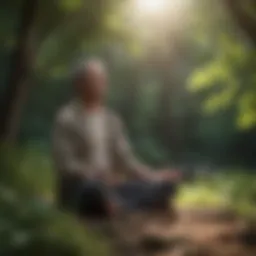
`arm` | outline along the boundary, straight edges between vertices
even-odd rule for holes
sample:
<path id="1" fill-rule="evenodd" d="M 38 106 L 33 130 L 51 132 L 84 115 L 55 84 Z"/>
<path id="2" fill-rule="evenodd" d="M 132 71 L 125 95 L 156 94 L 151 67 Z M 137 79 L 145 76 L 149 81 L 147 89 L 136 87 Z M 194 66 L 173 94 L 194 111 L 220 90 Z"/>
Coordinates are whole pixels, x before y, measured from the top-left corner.
<path id="1" fill-rule="evenodd" d="M 53 155 L 55 164 L 57 169 L 64 175 L 70 175 L 74 177 L 86 179 L 86 174 L 89 170 L 89 166 L 81 159 L 77 155 L 74 143 L 74 139 L 72 136 L 72 131 L 69 126 L 66 120 L 64 115 L 59 115 L 55 123 L 53 134 Z"/>
<path id="2" fill-rule="evenodd" d="M 116 128 L 115 133 L 115 147 L 114 145 L 116 155 L 118 159 L 117 159 L 120 166 L 128 175 L 132 175 L 134 177 L 142 179 L 151 179 L 153 176 L 153 172 L 146 166 L 140 163 L 136 158 L 133 153 L 129 142 L 124 130 L 123 126 L 121 122 L 118 118 L 116 118 L 115 123 Z"/>

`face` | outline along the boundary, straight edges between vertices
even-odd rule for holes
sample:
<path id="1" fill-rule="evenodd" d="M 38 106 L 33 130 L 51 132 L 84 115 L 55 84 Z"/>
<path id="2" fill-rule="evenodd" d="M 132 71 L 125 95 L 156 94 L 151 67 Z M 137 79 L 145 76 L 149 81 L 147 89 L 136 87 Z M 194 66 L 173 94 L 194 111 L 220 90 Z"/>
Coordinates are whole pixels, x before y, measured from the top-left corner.
<path id="1" fill-rule="evenodd" d="M 96 63 L 94 63 L 88 66 L 87 70 L 84 75 L 82 75 L 78 82 L 79 84 L 80 92 L 82 93 L 82 97 L 87 99 L 88 100 L 100 101 L 104 99 L 106 93 L 107 87 L 107 75 L 105 70 L 103 66 Z"/>

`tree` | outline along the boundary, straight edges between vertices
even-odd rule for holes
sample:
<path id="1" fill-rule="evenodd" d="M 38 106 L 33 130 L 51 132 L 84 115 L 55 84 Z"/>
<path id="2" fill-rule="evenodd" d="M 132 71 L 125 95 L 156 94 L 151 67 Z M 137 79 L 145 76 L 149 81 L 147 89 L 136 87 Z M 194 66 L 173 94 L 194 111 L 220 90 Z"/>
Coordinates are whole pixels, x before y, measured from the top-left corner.
<path id="1" fill-rule="evenodd" d="M 237 114 L 237 123 L 240 128 L 245 129 L 250 129 L 256 125 L 256 105 L 255 96 L 256 94 L 254 68 L 255 70 L 255 48 L 248 44 L 248 40 L 242 35 L 237 27 L 232 21 L 221 3 L 215 1 L 216 8 L 212 8 L 212 12 L 206 19 L 203 9 L 200 10 L 201 14 L 198 15 L 199 19 L 194 25 L 198 26 L 194 30 L 197 34 L 197 38 L 194 46 L 199 49 L 196 51 L 203 55 L 203 62 L 193 73 L 189 82 L 189 90 L 203 93 L 209 91 L 208 96 L 205 101 L 204 108 L 205 112 L 213 114 L 217 111 L 225 111 L 233 107 Z M 233 8 L 232 13 L 234 12 L 234 7 L 237 13 L 240 5 L 235 1 L 230 1 L 229 6 Z M 202 22 L 205 18 L 205 23 Z"/>
<path id="2" fill-rule="evenodd" d="M 233 0 L 225 0 L 226 5 L 233 17 L 236 22 L 245 33 L 255 46 L 256 46 L 256 19 L 255 21 L 256 13 L 256 1 L 254 0 L 245 1 Z"/>
<path id="3" fill-rule="evenodd" d="M 1 139 L 14 143 L 18 135 L 22 111 L 26 102 L 26 95 L 29 89 L 29 84 L 36 83 L 36 81 L 31 81 L 33 72 L 37 76 L 47 76 L 51 75 L 49 71 L 66 72 L 65 68 L 74 56 L 82 48 L 92 40 L 100 42 L 100 35 L 109 32 L 108 27 L 107 17 L 111 12 L 113 7 L 117 7 L 116 1 L 110 0 L 107 2 L 102 0 L 92 1 L 71 0 L 63 1 L 51 1 L 49 0 L 43 1 L 23 0 L 22 5 L 20 27 L 18 32 L 16 48 L 13 55 L 13 62 L 10 71 L 10 76 L 3 103 L 1 107 L 0 131 Z M 20 1 L 18 0 L 11 4 L 19 5 Z"/>
<path id="4" fill-rule="evenodd" d="M 13 62 L 11 67 L 9 80 L 6 95 L 4 98 L 1 109 L 1 117 L 0 121 L 1 125 L 0 130 L 0 136 L 9 142 L 13 142 L 16 139 L 21 113 L 22 108 L 24 104 L 25 96 L 28 88 L 28 79 L 31 71 L 31 67 L 33 60 L 33 55 L 31 47 L 31 35 L 36 13 L 38 1 L 36 0 L 25 0 L 23 6 L 21 13 L 21 17 L 20 26 L 18 33 L 17 45 L 15 50 L 13 54 Z"/>

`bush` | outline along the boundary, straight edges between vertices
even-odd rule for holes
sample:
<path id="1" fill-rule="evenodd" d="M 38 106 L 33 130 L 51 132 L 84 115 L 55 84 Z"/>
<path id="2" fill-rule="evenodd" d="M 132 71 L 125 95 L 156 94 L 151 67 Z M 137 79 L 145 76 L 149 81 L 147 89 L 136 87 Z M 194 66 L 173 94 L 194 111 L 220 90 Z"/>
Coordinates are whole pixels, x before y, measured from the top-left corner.
<path id="1" fill-rule="evenodd" d="M 42 170 L 43 165 L 40 165 L 39 156 L 35 162 L 38 167 L 33 167 L 33 161 L 20 151 L 15 151 L 6 148 L 2 149 L 0 160 L 0 255 L 11 255 L 27 256 L 31 255 L 48 256 L 60 256 L 108 255 L 110 251 L 107 243 L 100 235 L 88 230 L 75 218 L 58 210 L 54 206 L 45 196 L 53 193 L 52 188 L 52 184 L 46 184 L 50 179 L 50 174 L 49 170 Z M 44 184 L 40 186 L 41 181 Z"/>

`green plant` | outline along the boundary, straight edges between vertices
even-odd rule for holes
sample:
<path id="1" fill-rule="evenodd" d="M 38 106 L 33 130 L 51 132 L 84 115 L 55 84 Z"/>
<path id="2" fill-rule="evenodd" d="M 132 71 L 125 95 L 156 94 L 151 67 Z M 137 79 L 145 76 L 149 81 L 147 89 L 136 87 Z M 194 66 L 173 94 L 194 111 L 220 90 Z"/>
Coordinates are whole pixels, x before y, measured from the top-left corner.
<path id="1" fill-rule="evenodd" d="M 32 168 L 33 162 L 31 158 L 20 159 L 25 156 L 20 150 L 16 151 L 5 148 L 2 152 L 0 162 L 1 169 L 0 178 L 0 255 L 13 255 L 25 256 L 33 255 L 46 256 L 54 255 L 69 256 L 100 255 L 104 256 L 109 254 L 110 250 L 109 246 L 105 239 L 98 234 L 89 230 L 74 217 L 57 209 L 52 202 L 49 202 L 45 196 L 48 188 L 48 194 L 52 194 L 52 184 L 48 178 L 42 179 L 50 173 L 41 173 L 43 170 L 39 168 Z M 44 185 L 40 186 L 41 181 Z"/>

